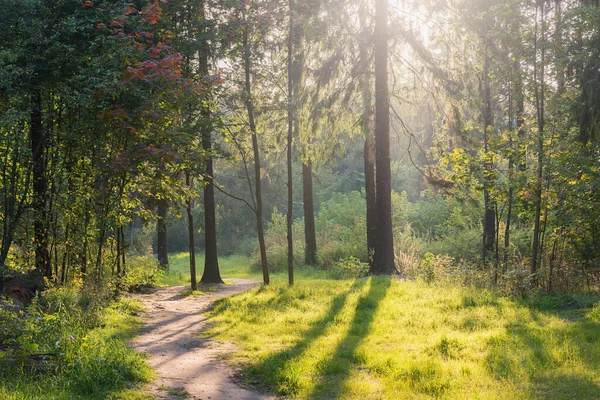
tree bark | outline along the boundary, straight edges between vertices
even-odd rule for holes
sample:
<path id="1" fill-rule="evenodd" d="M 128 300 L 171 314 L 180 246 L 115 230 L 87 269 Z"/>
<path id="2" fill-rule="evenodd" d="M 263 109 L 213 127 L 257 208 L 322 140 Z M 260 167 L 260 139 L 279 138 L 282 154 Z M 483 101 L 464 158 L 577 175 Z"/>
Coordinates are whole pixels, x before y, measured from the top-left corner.
<path id="1" fill-rule="evenodd" d="M 376 0 L 375 23 L 375 45 L 374 49 L 375 69 L 375 143 L 376 184 L 377 224 L 376 239 L 373 266 L 370 273 L 377 274 L 392 274 L 396 272 L 394 257 L 391 211 L 391 178 L 389 130 L 390 126 L 387 66 L 388 56 L 388 20 L 387 0 Z"/>
<path id="2" fill-rule="evenodd" d="M 169 264 L 168 255 L 167 225 L 168 209 L 168 203 L 167 199 L 163 198 L 158 201 L 157 214 L 157 255 L 160 268 L 164 270 L 168 269 Z"/>
<path id="3" fill-rule="evenodd" d="M 514 190 L 514 180 L 515 176 L 514 171 L 514 156 L 513 149 L 514 151 L 513 132 L 513 102 L 512 87 L 509 83 L 508 108 L 508 119 L 509 141 L 508 171 L 508 177 L 509 181 L 508 183 L 507 206 L 507 213 L 505 225 L 504 238 L 503 261 L 503 271 L 505 271 L 508 263 L 510 238 L 510 229 L 512 217 Z M 510 73 L 512 79 L 512 72 L 511 74 Z"/>
<path id="4" fill-rule="evenodd" d="M 202 145 L 206 155 L 204 177 L 205 181 L 204 194 L 205 240 L 205 260 L 204 271 L 200 282 L 207 283 L 223 283 L 220 274 L 218 261 L 217 244 L 216 215 L 216 209 L 213 178 L 214 180 L 213 159 L 211 154 L 212 150 L 211 135 L 210 130 L 205 128 L 202 137 Z M 208 113 L 203 110 L 203 114 Z M 206 114 L 205 118 L 210 118 Z"/>
<path id="5" fill-rule="evenodd" d="M 262 190 L 261 183 L 261 170 L 260 157 L 254 111 L 254 105 L 252 97 L 251 84 L 251 53 L 248 41 L 248 26 L 246 25 L 243 35 L 244 55 L 245 85 L 246 106 L 249 120 L 250 129 L 252 137 L 252 144 L 254 160 L 255 174 L 255 184 L 256 206 L 255 212 L 257 223 L 257 230 L 263 277 L 263 283 L 267 286 L 270 282 L 267 255 L 264 235 L 263 218 Z"/>
<path id="6" fill-rule="evenodd" d="M 359 58 L 365 65 L 361 82 L 361 93 L 363 105 L 362 114 L 362 129 L 364 137 L 364 146 L 363 153 L 365 184 L 366 212 L 366 220 L 368 259 L 370 268 L 372 271 L 376 239 L 377 216 L 375 178 L 375 155 L 373 126 L 372 93 L 370 78 L 371 71 L 366 47 L 363 43 L 360 48 Z"/>
<path id="7" fill-rule="evenodd" d="M 536 98 L 537 119 L 538 131 L 537 149 L 538 153 L 537 162 L 537 170 L 534 197 L 535 204 L 534 227 L 531 256 L 530 265 L 530 272 L 534 277 L 534 282 L 538 269 L 538 260 L 539 252 L 542 192 L 543 170 L 543 157 L 544 149 L 543 144 L 544 122 L 544 95 L 545 89 L 544 85 L 545 51 L 545 33 L 544 6 L 542 2 L 540 6 L 541 16 L 541 40 L 542 44 L 539 71 L 539 83 L 538 80 L 538 67 L 536 62 L 534 66 L 534 75 Z M 536 17 L 535 45 L 534 47 L 537 56 L 537 15 Z"/>
<path id="8" fill-rule="evenodd" d="M 312 170 L 312 162 L 309 158 L 302 166 L 303 188 L 303 206 L 304 216 L 305 238 L 305 265 L 317 265 L 317 246 L 316 241 L 315 218 L 313 195 Z"/>
<path id="9" fill-rule="evenodd" d="M 214 177 L 212 147 L 212 132 L 211 115 L 209 107 L 204 105 L 201 110 L 201 117 L 204 122 L 202 126 L 202 147 L 204 151 L 205 158 L 204 179 L 205 183 L 204 190 L 205 243 L 205 261 L 203 275 L 200 282 L 207 283 L 223 283 L 220 274 L 218 261 L 217 244 L 216 216 L 214 186 Z M 209 48 L 208 44 L 205 40 L 199 55 L 199 72 L 201 76 L 205 78 L 208 76 L 209 57 Z M 200 6 L 200 19 L 204 21 L 206 17 L 205 5 L 203 0 Z"/>
<path id="10" fill-rule="evenodd" d="M 189 251 L 190 276 L 191 278 L 191 290 L 197 290 L 196 263 L 195 247 L 194 226 L 194 222 L 192 210 L 192 198 L 188 197 L 186 200 L 186 208 L 188 220 Z M 192 184 L 189 171 L 186 171 L 185 174 L 186 183 L 187 187 L 191 190 L 192 188 Z"/>
<path id="11" fill-rule="evenodd" d="M 485 54 L 483 78 L 484 84 L 484 124 L 483 128 L 484 144 L 484 155 L 486 158 L 484 161 L 484 202 L 483 241 L 482 258 L 484 263 L 488 261 L 489 255 L 493 253 L 494 249 L 494 245 L 496 238 L 496 220 L 495 203 L 491 197 L 490 188 L 492 184 L 490 176 L 493 168 L 493 163 L 488 159 L 490 144 L 490 135 L 493 122 L 491 107 L 491 94 L 488 75 L 489 71 L 489 57 L 487 54 L 487 38 L 485 41 Z"/>
<path id="12" fill-rule="evenodd" d="M 288 281 L 289 285 L 293 285 L 294 281 L 293 256 L 293 235 L 292 231 L 293 217 L 293 196 L 292 173 L 292 156 L 293 134 L 295 119 L 295 102 L 293 90 L 294 85 L 293 78 L 293 51 L 294 29 L 294 4 L 293 0 L 289 0 L 289 20 L 288 43 L 287 55 L 288 81 L 288 110 L 287 157 L 287 192 L 288 197 L 287 212 L 287 240 L 288 262 Z"/>

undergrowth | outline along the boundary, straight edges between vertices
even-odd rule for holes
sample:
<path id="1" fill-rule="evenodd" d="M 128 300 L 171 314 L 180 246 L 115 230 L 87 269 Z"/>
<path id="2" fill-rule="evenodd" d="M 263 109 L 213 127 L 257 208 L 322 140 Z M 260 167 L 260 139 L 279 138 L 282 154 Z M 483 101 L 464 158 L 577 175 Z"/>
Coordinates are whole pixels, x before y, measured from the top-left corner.
<path id="1" fill-rule="evenodd" d="M 0 398 L 8 400 L 49 399 L 141 399 L 146 397 L 133 389 L 135 385 L 149 381 L 152 377 L 151 369 L 142 356 L 127 346 L 126 341 L 134 336 L 142 323 L 136 315 L 142 311 L 142 304 L 125 298 L 113 302 L 102 292 L 77 288 L 54 288 L 45 292 L 19 314 L 0 311 Z"/>

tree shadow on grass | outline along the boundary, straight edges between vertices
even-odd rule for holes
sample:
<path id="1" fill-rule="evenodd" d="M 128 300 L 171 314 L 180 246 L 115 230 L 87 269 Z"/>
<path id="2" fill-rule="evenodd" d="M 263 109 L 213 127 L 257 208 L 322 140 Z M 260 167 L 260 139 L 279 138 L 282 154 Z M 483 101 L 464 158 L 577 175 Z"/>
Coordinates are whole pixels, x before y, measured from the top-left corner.
<path id="1" fill-rule="evenodd" d="M 356 351 L 360 344 L 369 333 L 377 311 L 381 302 L 385 297 L 391 285 L 391 277 L 372 277 L 368 294 L 359 299 L 352 322 L 346 336 L 338 345 L 335 351 L 328 361 L 320 365 L 319 371 L 321 375 L 319 382 L 315 385 L 309 397 L 313 399 L 333 399 L 338 397 L 353 370 L 360 362 L 356 356 Z"/>
<path id="2" fill-rule="evenodd" d="M 296 392 L 298 388 L 298 382 L 288 376 L 287 371 L 295 360 L 299 360 L 313 342 L 323 335 L 328 328 L 334 321 L 346 304 L 348 295 L 353 292 L 360 291 L 363 286 L 367 283 L 367 279 L 357 279 L 349 289 L 335 297 L 332 301 L 329 309 L 320 320 L 314 322 L 311 328 L 297 344 L 291 348 L 269 356 L 258 364 L 248 367 L 245 372 L 247 376 L 252 379 L 252 384 L 268 390 L 275 388 L 279 394 L 291 394 Z"/>
<path id="3" fill-rule="evenodd" d="M 561 306 L 547 308 L 539 307 L 535 304 L 521 304 L 529 310 L 529 319 L 516 321 L 507 325 L 505 334 L 490 341 L 488 357 L 486 361 L 489 371 L 498 379 L 511 380 L 518 384 L 527 380 L 531 385 L 522 388 L 530 391 L 533 398 L 574 399 L 600 398 L 600 346 L 600 323 L 586 317 L 589 304 L 583 304 L 578 307 L 570 303 L 565 303 Z M 548 316 L 558 317 L 562 322 L 554 322 L 549 326 Z"/>

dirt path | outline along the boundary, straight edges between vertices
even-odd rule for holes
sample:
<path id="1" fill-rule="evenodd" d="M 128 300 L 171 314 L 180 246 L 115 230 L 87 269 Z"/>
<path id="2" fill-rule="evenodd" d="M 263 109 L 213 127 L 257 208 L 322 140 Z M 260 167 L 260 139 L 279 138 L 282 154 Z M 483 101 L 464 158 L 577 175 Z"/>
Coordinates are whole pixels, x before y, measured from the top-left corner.
<path id="1" fill-rule="evenodd" d="M 184 398 L 208 400 L 230 399 L 235 400 L 262 400 L 274 398 L 241 387 L 234 382 L 234 369 L 219 358 L 234 351 L 233 346 L 198 337 L 198 333 L 206 327 L 207 313 L 215 300 L 243 292 L 253 287 L 258 283 L 245 279 L 232 279 L 229 284 L 223 285 L 199 286 L 204 295 L 183 297 L 180 294 L 188 288 L 184 286 L 159 288 L 148 294 L 138 294 L 133 297 L 144 303 L 148 309 L 145 319 L 146 324 L 141 335 L 133 341 L 132 345 L 137 351 L 150 354 L 148 361 L 157 373 L 157 379 L 151 385 L 149 392 L 160 399 L 179 399 Z"/>

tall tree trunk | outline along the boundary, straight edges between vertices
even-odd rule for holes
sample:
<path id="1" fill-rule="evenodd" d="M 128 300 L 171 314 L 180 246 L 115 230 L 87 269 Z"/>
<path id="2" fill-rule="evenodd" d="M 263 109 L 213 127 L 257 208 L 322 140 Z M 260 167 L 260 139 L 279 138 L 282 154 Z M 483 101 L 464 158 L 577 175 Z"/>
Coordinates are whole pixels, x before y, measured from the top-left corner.
<path id="1" fill-rule="evenodd" d="M 201 116 L 203 121 L 202 128 L 202 147 L 204 151 L 205 158 L 204 179 L 205 183 L 204 190 L 205 243 L 205 261 L 203 274 L 201 280 L 204 283 L 223 283 L 220 275 L 217 248 L 216 212 L 214 186 L 214 177 L 212 147 L 212 132 L 211 115 L 209 107 L 204 105 L 201 110 Z M 209 45 L 205 39 L 199 55 L 199 74 L 204 78 L 208 76 L 209 58 Z M 205 3 L 203 0 L 200 5 L 200 19 L 204 22 L 206 18 Z"/>
<path id="2" fill-rule="evenodd" d="M 248 25 L 246 25 L 243 34 L 244 55 L 245 87 L 246 105 L 252 139 L 252 146 L 254 159 L 255 175 L 255 185 L 256 205 L 255 214 L 257 222 L 257 230 L 263 277 L 263 283 L 267 286 L 270 282 L 263 223 L 263 213 L 260 157 L 254 111 L 254 105 L 252 97 L 251 84 L 251 53 L 248 41 Z"/>
<path id="3" fill-rule="evenodd" d="M 534 277 L 534 281 L 538 270 L 538 264 L 540 236 L 541 209 L 542 203 L 543 159 L 544 149 L 543 145 L 544 127 L 544 97 L 545 93 L 544 79 L 545 57 L 545 31 L 544 8 L 544 3 L 540 3 L 541 21 L 541 42 L 542 44 L 539 70 L 537 61 L 534 66 L 534 74 L 538 131 L 537 150 L 538 154 L 537 161 L 537 168 L 534 198 L 535 203 L 534 226 L 530 266 L 530 272 Z M 535 39 L 535 54 L 537 55 L 538 40 L 537 39 L 537 14 L 536 16 Z M 538 79 L 538 69 L 539 71 L 539 82 Z"/>
<path id="4" fill-rule="evenodd" d="M 514 79 L 515 85 L 515 110 L 517 134 L 517 169 L 522 175 L 526 170 L 526 155 L 524 150 L 525 132 L 525 121 L 524 98 L 522 76 L 520 62 L 519 58 L 517 56 L 514 61 L 514 69 L 515 75 Z"/>
<path id="5" fill-rule="evenodd" d="M 512 87 L 509 83 L 508 110 L 509 145 L 510 152 L 508 158 L 508 178 L 509 180 L 508 185 L 507 212 L 504 235 L 503 270 L 506 270 L 509 256 L 510 230 L 513 208 L 514 186 L 514 160 L 513 149 L 514 145 L 513 138 L 513 102 Z"/>
<path id="6" fill-rule="evenodd" d="M 287 240 L 288 262 L 288 281 L 291 286 L 294 282 L 294 275 L 293 264 L 294 260 L 293 251 L 293 235 L 292 231 L 293 217 L 293 196 L 292 173 L 292 154 L 293 136 L 295 117 L 295 102 L 293 90 L 294 85 L 293 78 L 293 52 L 294 30 L 294 4 L 293 0 L 289 0 L 289 22 L 287 58 L 288 80 L 288 110 L 287 157 L 287 189 L 288 194 L 287 215 Z"/>
<path id="7" fill-rule="evenodd" d="M 396 272 L 394 257 L 391 211 L 391 178 L 389 130 L 390 126 L 387 67 L 388 55 L 388 5 L 387 0 L 376 0 L 374 46 L 375 72 L 375 142 L 376 181 L 377 227 L 373 266 L 370 271 L 374 274 L 392 274 Z"/>
<path id="8" fill-rule="evenodd" d="M 212 152 L 211 135 L 210 131 L 206 130 L 203 134 L 202 139 L 202 145 L 206 155 L 204 177 L 205 181 L 204 194 L 205 234 L 205 260 L 204 271 L 200 282 L 207 283 L 223 283 L 220 274 L 218 261 L 217 244 L 216 215 L 216 211 L 214 187 L 213 181 L 214 177 Z M 210 118 L 207 114 L 205 118 Z"/>
<path id="9" fill-rule="evenodd" d="M 33 201 L 32 201 L 34 220 L 35 252 L 35 267 L 38 273 L 50 279 L 52 275 L 48 245 L 48 225 L 47 200 L 47 190 L 48 186 L 46 172 L 46 162 L 45 158 L 47 142 L 45 133 L 42 126 L 42 103 L 41 94 L 39 89 L 33 89 L 31 96 L 31 120 L 30 129 L 31 149 L 33 157 Z"/>
<path id="10" fill-rule="evenodd" d="M 157 256 L 160 268 L 164 270 L 168 269 L 169 264 L 168 255 L 167 227 L 168 207 L 168 203 L 167 199 L 163 198 L 158 201 L 157 214 Z"/>
<path id="11" fill-rule="evenodd" d="M 303 200 L 305 236 L 305 265 L 317 265 L 317 246 L 316 241 L 315 218 L 313 195 L 312 170 L 312 161 L 309 158 L 302 166 L 303 188 Z"/>
<path id="12" fill-rule="evenodd" d="M 360 50 L 360 58 L 365 64 L 364 74 L 361 81 L 361 93 L 363 105 L 362 113 L 362 129 L 364 137 L 364 146 L 363 153 L 365 184 L 367 244 L 368 254 L 370 268 L 372 271 L 376 239 L 377 215 L 375 180 L 375 151 L 374 144 L 375 140 L 373 132 L 373 121 L 372 96 L 370 82 L 370 63 L 368 63 L 368 55 L 364 44 Z"/>
<path id="13" fill-rule="evenodd" d="M 189 196 L 186 200 L 186 207 L 188 222 L 189 250 L 189 262 L 190 268 L 191 286 L 191 290 L 197 290 L 196 263 L 195 247 L 194 226 L 194 221 L 192 211 L 192 198 Z M 191 191 L 192 187 L 192 184 L 190 176 L 190 172 L 186 170 L 185 173 L 186 185 Z"/>
<path id="14" fill-rule="evenodd" d="M 492 118 L 491 103 L 491 93 L 489 83 L 489 57 L 487 54 L 488 49 L 487 44 L 487 39 L 485 39 L 485 55 L 483 76 L 484 86 L 483 90 L 484 100 L 484 124 L 483 128 L 484 144 L 484 153 L 486 158 L 484 161 L 484 204 L 483 239 L 482 258 L 484 263 L 487 261 L 490 255 L 494 250 L 494 245 L 496 238 L 496 220 L 495 203 L 491 197 L 490 188 L 492 184 L 490 176 L 492 172 L 493 164 L 488 158 L 490 149 L 490 135 L 493 122 Z"/>

